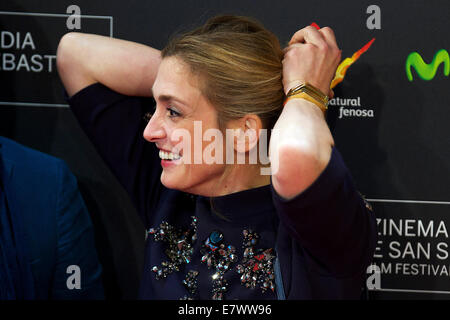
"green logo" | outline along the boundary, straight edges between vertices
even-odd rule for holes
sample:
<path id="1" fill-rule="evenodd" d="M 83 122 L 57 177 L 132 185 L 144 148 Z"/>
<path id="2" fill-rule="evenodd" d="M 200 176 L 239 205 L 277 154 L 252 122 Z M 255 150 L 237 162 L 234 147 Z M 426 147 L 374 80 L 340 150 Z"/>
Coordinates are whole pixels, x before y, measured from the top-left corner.
<path id="1" fill-rule="evenodd" d="M 449 77 L 450 69 L 450 59 L 449 55 L 447 51 L 441 48 L 435 55 L 431 63 L 429 64 L 425 63 L 419 53 L 413 52 L 409 54 L 406 60 L 406 71 L 407 77 L 409 81 L 413 81 L 413 75 L 412 77 L 411 67 L 414 68 L 421 79 L 428 81 L 433 79 L 440 64 L 444 62 L 444 75 Z"/>

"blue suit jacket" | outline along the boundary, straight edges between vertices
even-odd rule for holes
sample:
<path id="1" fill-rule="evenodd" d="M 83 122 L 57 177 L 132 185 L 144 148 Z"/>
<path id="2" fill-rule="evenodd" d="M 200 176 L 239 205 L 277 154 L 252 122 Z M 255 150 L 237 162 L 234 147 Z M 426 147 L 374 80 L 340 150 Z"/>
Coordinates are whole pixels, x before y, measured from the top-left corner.
<path id="1" fill-rule="evenodd" d="M 87 209 L 79 192 L 76 179 L 70 171 L 64 161 L 25 147 L 0 136 L 0 174 L 4 195 L 0 199 L 0 211 L 8 210 L 16 234 L 12 236 L 17 238 L 17 252 L 20 265 L 20 272 L 9 272 L 17 291 L 19 287 L 16 283 L 23 282 L 21 286 L 30 292 L 16 294 L 16 298 L 47 299 L 100 299 L 104 297 L 101 279 L 101 270 L 94 244 L 93 228 Z M 81 289 L 66 285 L 77 283 L 72 276 L 76 275 L 68 266 L 79 266 Z M 31 271 L 32 284 L 29 277 L 23 276 L 27 269 Z M 6 247 L 3 251 L 8 251 L 8 243 Z M 6 212 L 0 212 L 4 217 Z"/>

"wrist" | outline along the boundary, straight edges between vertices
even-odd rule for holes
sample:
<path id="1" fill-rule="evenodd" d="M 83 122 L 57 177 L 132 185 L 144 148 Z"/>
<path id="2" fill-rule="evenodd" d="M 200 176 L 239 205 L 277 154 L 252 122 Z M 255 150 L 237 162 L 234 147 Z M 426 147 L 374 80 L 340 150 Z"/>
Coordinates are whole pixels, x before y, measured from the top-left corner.
<path id="1" fill-rule="evenodd" d="M 328 106 L 328 97 L 319 90 L 313 86 L 307 83 L 303 83 L 291 88 L 288 93 L 287 92 L 286 97 L 284 104 L 285 105 L 289 100 L 293 99 L 297 99 L 301 98 L 311 102 L 321 109 L 324 114 L 326 113 Z"/>
<path id="2" fill-rule="evenodd" d="M 290 82 L 285 87 L 284 85 L 284 90 L 286 97 L 288 94 L 288 93 L 296 87 L 306 82 L 304 81 L 298 80 L 294 80 Z"/>

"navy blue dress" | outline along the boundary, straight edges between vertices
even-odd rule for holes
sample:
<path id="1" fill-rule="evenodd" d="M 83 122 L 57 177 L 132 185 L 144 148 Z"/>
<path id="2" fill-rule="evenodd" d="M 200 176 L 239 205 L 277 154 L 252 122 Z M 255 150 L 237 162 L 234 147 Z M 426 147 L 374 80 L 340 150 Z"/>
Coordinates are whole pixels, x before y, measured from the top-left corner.
<path id="1" fill-rule="evenodd" d="M 97 82 L 85 88 L 67 100 L 75 115 L 100 154 L 129 194 L 147 229 L 143 239 L 146 243 L 145 264 L 140 293 L 142 299 L 346 299 L 359 299 L 364 286 L 365 272 L 372 259 L 376 240 L 376 224 L 374 215 L 357 190 L 339 152 L 334 147 L 331 159 L 325 170 L 309 188 L 292 200 L 283 200 L 270 185 L 217 197 L 203 197 L 165 188 L 160 182 L 161 168 L 158 150 L 155 145 L 144 140 L 142 135 L 146 122 L 143 118 L 145 113 L 153 110 L 155 101 L 151 98 L 131 97 L 122 95 Z"/>

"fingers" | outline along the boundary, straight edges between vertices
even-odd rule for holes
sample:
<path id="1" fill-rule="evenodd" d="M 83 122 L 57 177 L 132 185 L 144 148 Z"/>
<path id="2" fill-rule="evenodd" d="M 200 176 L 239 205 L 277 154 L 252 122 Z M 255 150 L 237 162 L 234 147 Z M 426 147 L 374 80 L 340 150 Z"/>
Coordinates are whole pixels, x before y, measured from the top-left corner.
<path id="1" fill-rule="evenodd" d="M 322 34 L 326 42 L 331 53 L 331 57 L 333 57 L 336 64 L 336 68 L 337 68 L 337 64 L 341 61 L 341 50 L 340 50 L 336 41 L 335 35 L 332 29 L 328 27 L 323 28 L 317 31 Z"/>
<path id="2" fill-rule="evenodd" d="M 296 32 L 292 37 L 287 48 L 284 49 L 283 70 L 283 83 L 285 90 L 289 90 L 292 85 L 298 82 L 308 82 L 332 98 L 335 92 L 330 91 L 330 84 L 340 60 L 341 53 L 337 45 L 336 39 L 333 30 L 327 27 L 318 30 L 312 26 L 308 26 Z"/>
<path id="3" fill-rule="evenodd" d="M 332 29 L 328 27 L 320 28 L 322 29 L 317 29 L 313 26 L 308 26 L 296 32 L 292 37 L 289 43 L 289 46 L 295 44 L 309 43 L 315 45 L 320 48 L 324 46 L 325 44 L 333 48 L 338 48 L 336 40 L 335 35 Z"/>
<path id="4" fill-rule="evenodd" d="M 320 29 L 319 28 L 318 32 L 323 35 L 324 40 L 326 41 L 329 46 L 334 47 L 338 47 L 336 40 L 335 35 L 332 29 L 328 27 L 325 27 Z"/>
<path id="5" fill-rule="evenodd" d="M 296 32 L 292 37 L 289 43 L 289 45 L 296 43 L 309 43 L 313 44 L 317 46 L 321 46 L 324 41 L 323 37 L 324 36 L 317 31 L 313 26 L 308 26 Z"/>
<path id="6" fill-rule="evenodd" d="M 285 48 L 283 50 L 284 55 L 287 55 L 285 54 L 295 48 L 303 48 L 307 46 L 311 46 L 311 44 L 299 43 L 296 43 L 292 44 Z"/>
<path id="7" fill-rule="evenodd" d="M 297 47 L 314 46 L 318 48 L 321 52 L 327 54 L 334 62 L 338 64 L 341 59 L 341 50 L 339 50 L 334 32 L 330 27 L 326 27 L 319 29 L 314 26 L 310 25 L 296 32 L 292 37 L 287 48 L 284 49 L 284 55 L 293 48 Z"/>

